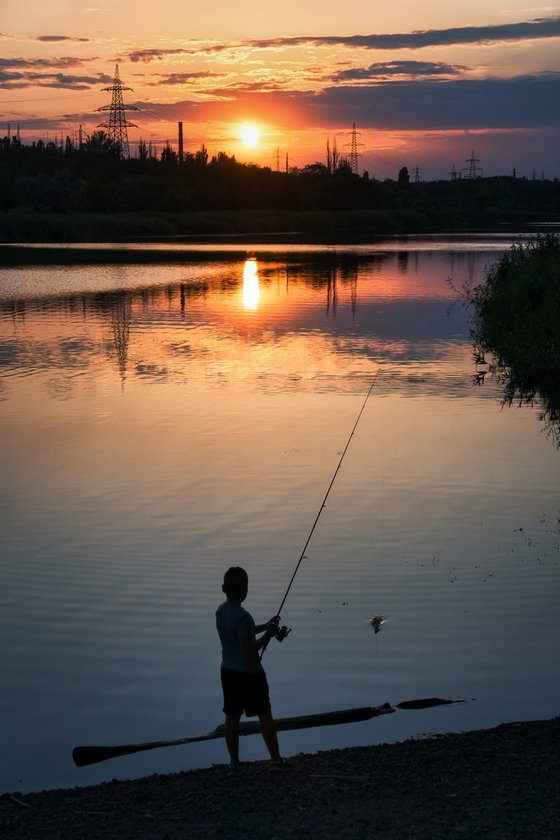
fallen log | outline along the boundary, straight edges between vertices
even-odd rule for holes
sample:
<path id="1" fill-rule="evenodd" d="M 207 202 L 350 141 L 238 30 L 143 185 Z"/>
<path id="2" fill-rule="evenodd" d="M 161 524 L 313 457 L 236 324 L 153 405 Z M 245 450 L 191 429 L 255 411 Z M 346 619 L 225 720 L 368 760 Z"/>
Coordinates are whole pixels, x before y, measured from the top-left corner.
<path id="1" fill-rule="evenodd" d="M 224 726 L 220 725 L 211 731 L 197 735 L 177 739 L 110 746 L 76 746 L 71 755 L 78 768 L 121 756 L 164 747 L 176 746 L 216 739 L 224 737 Z M 374 707 L 362 707 L 294 717 L 275 718 L 276 731 L 294 730 L 356 722 L 395 712 L 396 708 L 387 703 Z M 437 698 L 429 698 L 425 700 L 405 701 L 397 705 L 397 708 L 424 708 L 449 703 L 464 702 L 460 700 L 441 700 Z M 239 735 L 249 735 L 261 732 L 259 721 L 242 721 L 239 728 Z"/>

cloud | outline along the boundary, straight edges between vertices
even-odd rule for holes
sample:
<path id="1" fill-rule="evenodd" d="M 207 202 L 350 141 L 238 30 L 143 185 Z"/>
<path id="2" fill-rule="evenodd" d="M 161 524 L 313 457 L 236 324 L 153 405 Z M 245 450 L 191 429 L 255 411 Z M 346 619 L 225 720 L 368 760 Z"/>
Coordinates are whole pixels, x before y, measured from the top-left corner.
<path id="1" fill-rule="evenodd" d="M 47 59 L 41 58 L 32 58 L 30 59 L 18 57 L 14 58 L 0 58 L 0 68 L 45 68 L 78 66 L 90 61 L 97 60 L 96 58 L 90 59 L 83 59 L 70 56 L 64 57 Z"/>
<path id="2" fill-rule="evenodd" d="M 304 121 L 309 128 L 328 128 L 355 123 L 362 129 L 416 131 L 530 128 L 559 126 L 560 118 L 556 104 L 560 99 L 560 72 L 540 75 L 488 80 L 424 78 L 406 81 L 396 80 L 371 84 L 330 86 L 317 93 L 309 91 L 255 92 L 251 86 L 213 89 L 207 93 L 220 100 L 200 102 L 186 101 L 174 103 L 171 110 L 166 104 L 146 103 L 151 112 L 163 119 L 174 119 L 178 108 L 193 123 L 209 121 L 230 121 L 238 119 L 241 113 L 259 115 L 285 127 L 297 127 Z"/>
<path id="3" fill-rule="evenodd" d="M 310 98 L 310 107 L 318 119 L 327 123 L 346 123 L 359 122 L 365 128 L 415 130 L 537 127 L 559 125 L 560 119 L 555 103 L 560 100 L 560 73 L 504 79 L 474 80 L 469 79 L 445 80 L 396 81 L 368 86 L 349 86 L 331 87 Z"/>
<path id="4" fill-rule="evenodd" d="M 240 93 L 249 93 L 253 94 L 261 92 L 278 91 L 284 91 L 283 85 L 274 82 L 264 81 L 260 82 L 241 82 L 232 84 L 227 87 L 220 90 L 216 89 L 212 91 L 213 95 L 230 98 Z"/>
<path id="5" fill-rule="evenodd" d="M 299 46 L 309 44 L 320 46 L 343 46 L 356 48 L 381 50 L 390 49 L 418 49 L 434 46 L 447 46 L 461 44 L 485 44 L 493 42 L 520 41 L 556 37 L 560 37 L 560 16 L 518 23 L 495 25 L 460 27 L 438 30 L 422 30 L 409 33 L 357 35 L 351 36 L 294 36 L 252 40 L 248 42 L 252 47 L 265 48 Z"/>
<path id="6" fill-rule="evenodd" d="M 165 60 L 174 56 L 197 56 L 229 53 L 238 61 L 241 53 L 259 49 L 281 49 L 304 46 L 342 47 L 371 50 L 421 49 L 427 47 L 460 45 L 478 45 L 499 42 L 519 42 L 531 40 L 560 37 L 560 16 L 515 23 L 480 26 L 459 27 L 437 30 L 422 30 L 406 33 L 335 36 L 308 35 L 302 36 L 285 36 L 273 38 L 226 42 L 190 41 L 188 47 L 152 48 L 133 50 L 122 54 L 122 58 L 135 63 L 148 63 Z"/>
<path id="7" fill-rule="evenodd" d="M 150 86 L 171 85 L 183 85 L 190 82 L 211 78 L 215 78 L 224 74 L 219 74 L 211 72 L 199 71 L 195 72 L 173 73 L 161 76 L 159 80 L 146 83 Z"/>
<path id="8" fill-rule="evenodd" d="M 181 48 L 161 49 L 152 48 L 154 49 L 145 49 L 132 51 L 123 55 L 123 57 L 129 59 L 131 62 L 136 63 L 140 62 L 147 63 L 155 61 L 163 60 L 168 57 L 182 54 L 191 55 L 197 52 L 195 49 L 189 50 Z"/>
<path id="9" fill-rule="evenodd" d="M 63 56 L 59 58 L 0 58 L 0 88 L 8 89 L 22 89 L 33 87 L 66 88 L 74 90 L 85 90 L 91 87 L 113 82 L 112 77 L 105 74 L 87 75 L 66 74 L 63 68 L 78 67 L 98 59 L 94 58 L 83 59 L 72 56 Z"/>
<path id="10" fill-rule="evenodd" d="M 96 76 L 71 75 L 63 73 L 39 73 L 31 72 L 23 73 L 13 70 L 0 69 L 0 88 L 7 89 L 23 89 L 33 87 L 61 88 L 79 91 L 88 90 L 93 86 L 110 83 L 114 80 L 111 77 L 101 73 Z"/>
<path id="11" fill-rule="evenodd" d="M 376 79 L 385 79 L 396 76 L 400 77 L 405 76 L 414 78 L 440 76 L 456 76 L 461 74 L 469 68 L 462 65 L 452 65 L 439 62 L 405 61 L 394 61 L 385 63 L 375 63 L 366 68 L 354 68 L 340 71 L 329 77 L 332 82 L 358 81 Z"/>
<path id="12" fill-rule="evenodd" d="M 38 35 L 40 36 L 35 36 L 33 40 L 36 40 L 42 42 L 55 42 L 68 41 L 81 43 L 82 42 L 88 42 L 91 40 L 89 38 L 81 37 L 77 37 L 57 35 Z"/>
<path id="13" fill-rule="evenodd" d="M 220 44 L 208 45 L 207 42 L 196 42 L 192 48 L 169 48 L 165 49 L 155 48 L 149 48 L 131 51 L 123 54 L 123 58 L 127 59 L 134 63 L 149 63 L 153 61 L 162 61 L 171 56 L 177 56 L 184 55 L 189 56 L 219 53 L 237 48 L 243 46 L 243 44 Z"/>

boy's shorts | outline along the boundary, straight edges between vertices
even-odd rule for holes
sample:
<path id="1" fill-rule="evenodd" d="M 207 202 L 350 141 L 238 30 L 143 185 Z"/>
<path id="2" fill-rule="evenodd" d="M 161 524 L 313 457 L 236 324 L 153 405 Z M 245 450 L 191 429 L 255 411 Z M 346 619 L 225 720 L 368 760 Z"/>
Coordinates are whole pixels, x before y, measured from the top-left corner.
<path id="1" fill-rule="evenodd" d="M 271 711 L 268 682 L 265 673 L 254 675 L 230 669 L 221 668 L 221 680 L 224 700 L 223 713 L 229 716 L 239 716 L 244 712 L 247 717 L 265 714 Z"/>

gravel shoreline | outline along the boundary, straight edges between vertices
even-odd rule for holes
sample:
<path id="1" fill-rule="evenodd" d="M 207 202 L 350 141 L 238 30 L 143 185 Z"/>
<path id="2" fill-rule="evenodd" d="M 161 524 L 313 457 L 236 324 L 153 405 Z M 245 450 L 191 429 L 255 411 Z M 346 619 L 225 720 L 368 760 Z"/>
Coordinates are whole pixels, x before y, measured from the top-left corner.
<path id="1" fill-rule="evenodd" d="M 490 729 L 418 740 L 297 755 L 290 759 L 287 771 L 271 772 L 266 761 L 247 762 L 236 777 L 228 777 L 226 765 L 168 775 L 156 775 L 131 781 L 115 781 L 91 787 L 0 796 L 0 836 L 5 840 L 191 840 L 242 840 L 301 840 L 311 833 L 325 840 L 453 840 L 457 838 L 517 838 L 546 840 L 560 837 L 560 719 L 508 724 Z"/>

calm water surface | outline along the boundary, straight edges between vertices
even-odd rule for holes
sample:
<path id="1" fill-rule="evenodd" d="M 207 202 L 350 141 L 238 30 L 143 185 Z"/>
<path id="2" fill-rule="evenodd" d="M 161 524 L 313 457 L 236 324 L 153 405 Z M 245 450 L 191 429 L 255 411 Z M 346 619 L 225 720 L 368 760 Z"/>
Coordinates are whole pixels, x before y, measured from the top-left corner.
<path id="1" fill-rule="evenodd" d="M 79 770 L 70 761 L 75 744 L 133 742 L 187 736 L 214 728 L 222 719 L 214 620 L 224 568 L 235 563 L 247 567 L 251 582 L 247 605 L 259 621 L 275 614 L 372 379 L 376 383 L 282 614 L 294 631 L 282 645 L 272 642 L 265 655 L 275 714 L 283 716 L 436 696 L 466 698 L 465 704 L 422 711 L 401 711 L 366 723 L 280 735 L 287 754 L 558 715 L 557 608 L 560 581 L 559 454 L 540 423 L 538 407 L 502 409 L 500 385 L 490 380 L 476 387 L 467 313 L 453 290 L 482 280 L 485 268 L 511 243 L 506 237 L 411 239 L 351 248 L 233 246 L 212 256 L 212 246 L 199 246 L 201 257 L 186 264 L 0 268 L 0 624 L 2 660 L 0 791 L 35 790 L 209 765 L 226 760 L 222 741 L 146 753 Z M 244 758 L 265 757 L 261 740 L 252 736 L 242 742 Z M 367 622 L 375 614 L 388 619 L 377 636 Z"/>

